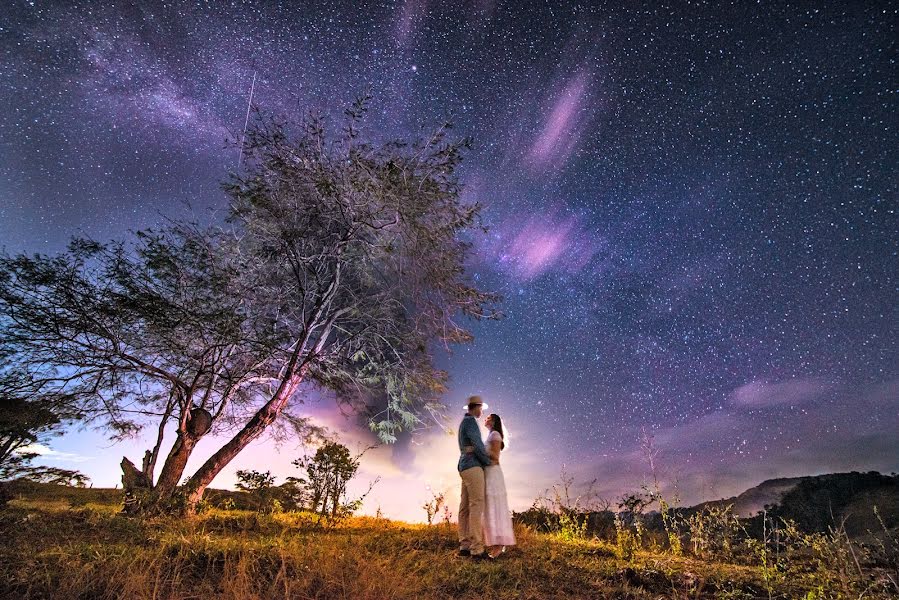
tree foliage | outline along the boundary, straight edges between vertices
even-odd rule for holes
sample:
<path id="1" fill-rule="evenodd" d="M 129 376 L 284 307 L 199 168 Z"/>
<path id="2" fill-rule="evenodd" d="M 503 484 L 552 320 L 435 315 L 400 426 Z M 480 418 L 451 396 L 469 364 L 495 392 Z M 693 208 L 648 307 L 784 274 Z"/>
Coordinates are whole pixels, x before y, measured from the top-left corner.
<path id="1" fill-rule="evenodd" d="M 152 481 L 166 426 L 175 423 L 176 437 L 157 484 L 164 493 L 171 493 L 180 479 L 187 459 L 196 443 L 231 405 L 248 401 L 253 388 L 242 380 L 257 358 L 240 345 L 240 301 L 231 294 L 232 274 L 216 261 L 209 243 L 211 232 L 181 222 L 159 231 L 138 232 L 132 242 L 103 244 L 75 238 L 66 251 L 56 256 L 0 256 L 0 341 L 10 360 L 45 394 L 65 398 L 116 439 L 122 439 L 151 424 L 157 427 L 156 445 L 143 459 L 143 480 Z"/>
<path id="2" fill-rule="evenodd" d="M 40 455 L 33 449 L 36 444 L 46 444 L 50 438 L 61 433 L 63 426 L 78 415 L 71 411 L 64 398 L 52 395 L 43 395 L 23 373 L 7 369 L 0 373 L 0 481 L 22 478 L 40 482 L 73 485 L 84 485 L 88 478 L 77 471 L 42 465 L 35 465 L 32 461 Z"/>

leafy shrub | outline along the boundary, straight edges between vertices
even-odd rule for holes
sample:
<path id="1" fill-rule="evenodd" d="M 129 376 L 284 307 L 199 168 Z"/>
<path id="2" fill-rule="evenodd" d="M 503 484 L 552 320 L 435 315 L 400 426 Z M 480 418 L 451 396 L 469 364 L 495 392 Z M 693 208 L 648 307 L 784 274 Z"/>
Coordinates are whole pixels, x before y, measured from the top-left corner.
<path id="1" fill-rule="evenodd" d="M 686 519 L 691 550 L 693 555 L 705 559 L 733 560 L 743 530 L 738 517 L 733 511 L 733 504 L 721 507 L 711 506 L 703 508 Z"/>

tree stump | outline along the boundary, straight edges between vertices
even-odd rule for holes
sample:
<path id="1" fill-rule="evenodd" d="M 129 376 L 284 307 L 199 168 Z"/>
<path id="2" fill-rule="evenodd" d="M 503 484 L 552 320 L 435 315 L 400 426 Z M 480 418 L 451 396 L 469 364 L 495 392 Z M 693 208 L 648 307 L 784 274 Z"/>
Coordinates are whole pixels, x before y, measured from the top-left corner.
<path id="1" fill-rule="evenodd" d="M 127 457 L 123 457 L 121 464 L 123 474 L 122 481 L 125 495 L 124 506 L 122 512 L 126 514 L 137 514 L 140 510 L 140 497 L 143 492 L 149 491 L 152 487 L 152 483 L 144 472 L 138 469 Z"/>

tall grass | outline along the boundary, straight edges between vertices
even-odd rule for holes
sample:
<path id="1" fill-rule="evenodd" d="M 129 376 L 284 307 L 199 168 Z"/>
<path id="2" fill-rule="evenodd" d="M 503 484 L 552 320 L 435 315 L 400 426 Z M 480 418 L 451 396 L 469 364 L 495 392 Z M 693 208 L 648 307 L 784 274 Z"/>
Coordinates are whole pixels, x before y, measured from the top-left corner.
<path id="1" fill-rule="evenodd" d="M 456 527 L 447 524 L 415 525 L 368 517 L 351 518 L 326 528 L 315 525 L 315 518 L 305 513 L 258 514 L 247 511 L 212 509 L 188 521 L 160 518 L 141 520 L 118 515 L 118 505 L 90 503 L 69 508 L 60 501 L 19 500 L 0 513 L 0 598 L 187 599 L 340 598 L 366 600 L 475 598 L 479 599 L 614 598 L 650 599 L 671 592 L 670 578 L 659 578 L 659 558 L 645 555 L 628 564 L 618 560 L 611 545 L 601 541 L 581 539 L 565 540 L 516 525 L 519 546 L 496 561 L 478 562 L 456 557 Z M 732 585 L 755 590 L 759 582 L 739 566 L 690 564 L 689 571 L 704 582 L 704 592 L 690 597 L 715 597 L 708 594 Z M 671 563 L 667 569 L 680 572 L 688 568 Z M 685 593 L 690 589 L 685 582 L 679 589 Z"/>

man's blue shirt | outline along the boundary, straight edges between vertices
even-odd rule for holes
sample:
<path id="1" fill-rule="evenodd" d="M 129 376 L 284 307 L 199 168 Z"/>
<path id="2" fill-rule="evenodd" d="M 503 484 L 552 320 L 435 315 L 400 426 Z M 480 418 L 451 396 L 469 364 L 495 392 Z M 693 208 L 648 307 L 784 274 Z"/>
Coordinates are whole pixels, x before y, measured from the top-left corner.
<path id="1" fill-rule="evenodd" d="M 488 466 L 491 462 L 490 458 L 486 451 L 477 422 L 476 418 L 470 414 L 466 414 L 461 423 L 458 432 L 458 440 L 460 452 L 460 457 L 458 465 L 458 471 L 461 472 L 470 468 Z M 473 447 L 474 452 L 466 453 L 465 446 Z"/>

